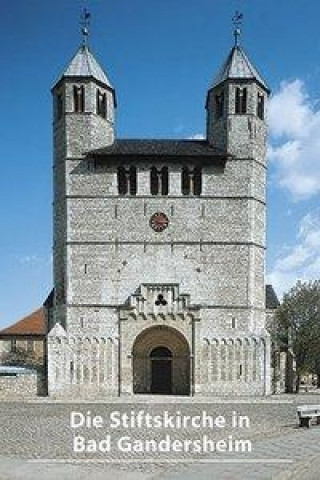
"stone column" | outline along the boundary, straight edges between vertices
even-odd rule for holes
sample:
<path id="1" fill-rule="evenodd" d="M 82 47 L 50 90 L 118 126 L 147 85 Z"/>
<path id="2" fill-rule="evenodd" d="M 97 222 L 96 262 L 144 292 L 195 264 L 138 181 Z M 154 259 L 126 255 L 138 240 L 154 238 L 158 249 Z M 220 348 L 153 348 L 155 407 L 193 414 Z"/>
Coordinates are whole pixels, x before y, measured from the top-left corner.
<path id="1" fill-rule="evenodd" d="M 230 363 L 229 360 L 229 341 L 227 338 L 225 341 L 225 381 L 228 382 L 229 380 L 229 367 Z"/>
<path id="2" fill-rule="evenodd" d="M 200 319 L 197 315 L 196 317 L 190 316 L 191 324 L 191 334 L 187 339 L 191 353 L 190 364 L 190 372 L 191 376 L 190 379 L 191 391 L 191 395 L 201 392 L 201 353 L 202 347 L 200 337 L 200 326 L 199 321 Z"/>
<path id="3" fill-rule="evenodd" d="M 208 382 L 207 389 L 210 391 L 212 391 L 213 380 L 212 377 L 212 350 L 213 346 L 210 340 L 208 338 Z M 204 367 L 205 369 L 205 366 Z"/>
<path id="4" fill-rule="evenodd" d="M 240 360 L 239 365 L 241 365 L 241 372 L 240 381 L 243 382 L 245 377 L 245 373 L 244 356 L 244 339 L 242 337 L 241 341 L 241 344 L 239 349 L 240 351 Z M 240 372 L 240 366 L 238 366 L 239 370 L 239 374 Z"/>
<path id="5" fill-rule="evenodd" d="M 271 393 L 271 377 L 270 373 L 271 371 L 270 367 L 271 355 L 271 348 L 270 341 L 268 338 L 263 340 L 262 348 L 264 348 L 264 360 L 263 365 L 264 373 L 263 377 L 264 383 L 264 390 L 263 394 L 266 395 L 270 395 Z"/>
<path id="6" fill-rule="evenodd" d="M 248 354 L 248 382 L 252 382 L 253 380 L 253 344 L 251 339 L 249 339 Z"/>
<path id="7" fill-rule="evenodd" d="M 229 367 L 228 378 L 230 382 L 233 382 L 234 378 L 234 367 L 235 363 L 234 354 L 234 342 L 231 338 L 229 341 Z"/>
<path id="8" fill-rule="evenodd" d="M 221 343 L 220 339 L 217 339 L 217 352 L 216 356 L 217 362 L 217 380 L 218 382 L 221 381 Z"/>
<path id="9" fill-rule="evenodd" d="M 100 353 L 101 343 L 101 339 L 99 338 L 96 344 L 96 382 L 98 387 L 100 387 Z"/>
<path id="10" fill-rule="evenodd" d="M 106 389 L 108 386 L 109 379 L 108 378 L 108 361 L 109 363 L 108 354 L 108 338 L 106 338 L 104 339 L 103 348 L 103 376 L 104 380 L 103 382 Z"/>
<path id="11" fill-rule="evenodd" d="M 92 369 L 93 365 L 92 356 L 92 345 L 93 347 L 92 341 L 89 341 L 88 345 L 88 349 L 87 353 L 88 357 L 88 383 L 91 384 L 92 382 Z"/>

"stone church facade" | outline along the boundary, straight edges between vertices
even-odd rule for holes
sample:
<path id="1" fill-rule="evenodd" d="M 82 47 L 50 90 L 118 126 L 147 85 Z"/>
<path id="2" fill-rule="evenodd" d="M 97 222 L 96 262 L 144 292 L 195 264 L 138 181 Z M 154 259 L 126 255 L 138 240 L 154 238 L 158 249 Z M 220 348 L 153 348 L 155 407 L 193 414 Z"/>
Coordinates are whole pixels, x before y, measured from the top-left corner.
<path id="1" fill-rule="evenodd" d="M 240 46 L 235 44 L 211 85 L 206 98 L 207 131 L 205 140 L 151 140 L 117 139 L 115 132 L 116 93 L 104 72 L 85 43 L 79 49 L 66 70 L 52 89 L 54 109 L 53 129 L 54 141 L 54 305 L 49 324 L 48 343 L 48 391 L 51 396 L 103 397 L 151 393 L 181 395 L 265 395 L 270 393 L 270 339 L 265 327 L 266 122 L 265 111 L 269 89 Z"/>

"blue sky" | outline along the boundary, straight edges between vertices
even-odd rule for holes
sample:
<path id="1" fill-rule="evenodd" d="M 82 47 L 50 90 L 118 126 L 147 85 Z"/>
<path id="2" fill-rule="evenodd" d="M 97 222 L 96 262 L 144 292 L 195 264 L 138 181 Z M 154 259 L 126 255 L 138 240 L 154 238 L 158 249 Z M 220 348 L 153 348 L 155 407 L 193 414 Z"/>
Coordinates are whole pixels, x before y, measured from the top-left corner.
<path id="1" fill-rule="evenodd" d="M 318 30 L 320 3 L 316 0 L 278 1 L 230 0 L 122 0 L 94 1 L 12 0 L 1 4 L 0 136 L 1 140 L 0 212 L 1 216 L 0 327 L 12 323 L 41 305 L 52 285 L 51 244 L 51 206 L 52 196 L 51 167 L 52 157 L 50 88 L 80 44 L 79 15 L 84 6 L 92 12 L 91 36 L 90 43 L 96 56 L 107 72 L 116 89 L 118 99 L 117 136 L 124 137 L 188 138 L 205 132 L 205 98 L 208 85 L 233 44 L 231 19 L 235 9 L 241 10 L 245 16 L 242 42 L 251 60 L 258 68 L 273 91 L 269 112 L 270 132 L 268 198 L 268 234 L 267 277 L 275 286 L 279 295 L 298 280 L 319 277 L 320 265 L 320 214 L 319 210 L 320 172 L 320 45 Z"/>

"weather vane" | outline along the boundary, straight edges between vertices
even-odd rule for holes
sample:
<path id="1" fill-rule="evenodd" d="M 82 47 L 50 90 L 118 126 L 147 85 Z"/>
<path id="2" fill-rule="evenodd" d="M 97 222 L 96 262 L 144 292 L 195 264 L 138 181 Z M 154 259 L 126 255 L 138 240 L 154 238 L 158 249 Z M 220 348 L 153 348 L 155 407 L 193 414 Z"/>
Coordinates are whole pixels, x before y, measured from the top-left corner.
<path id="1" fill-rule="evenodd" d="M 85 8 L 84 8 L 82 13 L 80 19 L 81 30 L 83 38 L 83 44 L 84 46 L 87 45 L 88 41 L 89 32 L 89 28 L 91 17 L 91 15 L 89 11 Z"/>
<path id="2" fill-rule="evenodd" d="M 234 27 L 235 46 L 238 46 L 239 44 L 239 38 L 241 34 L 241 30 L 243 19 L 243 15 L 241 12 L 237 11 L 236 11 L 232 19 L 232 20 Z"/>

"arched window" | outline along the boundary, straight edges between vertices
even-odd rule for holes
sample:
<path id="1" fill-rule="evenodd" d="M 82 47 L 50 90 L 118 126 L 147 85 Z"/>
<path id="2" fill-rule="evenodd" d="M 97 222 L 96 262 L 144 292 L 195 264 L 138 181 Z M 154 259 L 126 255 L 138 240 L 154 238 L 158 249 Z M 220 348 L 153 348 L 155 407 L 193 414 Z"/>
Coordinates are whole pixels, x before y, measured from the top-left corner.
<path id="1" fill-rule="evenodd" d="M 190 175 L 189 168 L 187 167 L 183 167 L 182 172 L 182 194 L 185 195 L 189 195 L 190 193 Z"/>
<path id="2" fill-rule="evenodd" d="M 221 92 L 215 95 L 215 105 L 216 119 L 218 119 L 222 117 L 224 113 L 224 91 L 222 90 Z"/>
<path id="3" fill-rule="evenodd" d="M 193 193 L 198 196 L 201 195 L 202 189 L 202 172 L 201 167 L 196 167 L 193 172 Z"/>
<path id="4" fill-rule="evenodd" d="M 159 195 L 161 192 L 161 195 L 168 195 L 169 191 L 169 174 L 168 167 L 162 167 L 159 171 L 156 167 L 152 167 L 150 173 L 150 190 L 152 195 Z"/>
<path id="5" fill-rule="evenodd" d="M 169 182 L 168 167 L 162 167 L 161 172 L 161 194 L 164 195 L 168 195 L 169 186 Z"/>
<path id="6" fill-rule="evenodd" d="M 107 102 L 106 93 L 102 93 L 99 89 L 97 89 L 96 96 L 96 113 L 104 118 L 106 118 L 107 114 Z"/>
<path id="7" fill-rule="evenodd" d="M 238 87 L 236 88 L 235 99 L 235 113 L 238 114 L 246 114 L 247 112 L 247 88 L 242 88 Z"/>
<path id="8" fill-rule="evenodd" d="M 196 167 L 192 170 L 185 166 L 182 170 L 182 194 L 185 195 L 197 195 L 197 196 L 201 195 L 202 189 L 202 171 L 201 167 Z"/>
<path id="9" fill-rule="evenodd" d="M 258 93 L 257 104 L 257 115 L 262 121 L 264 118 L 264 95 L 260 93 Z"/>
<path id="10" fill-rule="evenodd" d="M 127 170 L 124 166 L 120 166 L 117 171 L 118 183 L 118 191 L 120 195 L 125 195 L 129 193 L 131 195 L 136 195 L 137 191 L 137 174 L 135 166 L 131 166 Z"/>
<path id="11" fill-rule="evenodd" d="M 159 191 L 159 183 L 158 172 L 155 166 L 151 168 L 150 177 L 150 183 L 151 195 L 158 195 Z"/>
<path id="12" fill-rule="evenodd" d="M 63 113 L 63 97 L 61 93 L 60 93 L 56 95 L 56 120 L 58 120 L 62 117 Z"/>
<path id="13" fill-rule="evenodd" d="M 130 195 L 136 195 L 137 191 L 137 178 L 136 167 L 134 166 L 130 166 L 129 173 L 129 187 Z"/>
<path id="14" fill-rule="evenodd" d="M 118 191 L 120 195 L 124 195 L 127 194 L 127 179 L 126 172 L 125 168 L 121 166 L 121 167 L 118 168 Z"/>
<path id="15" fill-rule="evenodd" d="M 74 85 L 73 88 L 74 111 L 74 112 L 79 113 L 83 113 L 85 109 L 85 94 L 84 85 L 80 86 Z"/>

